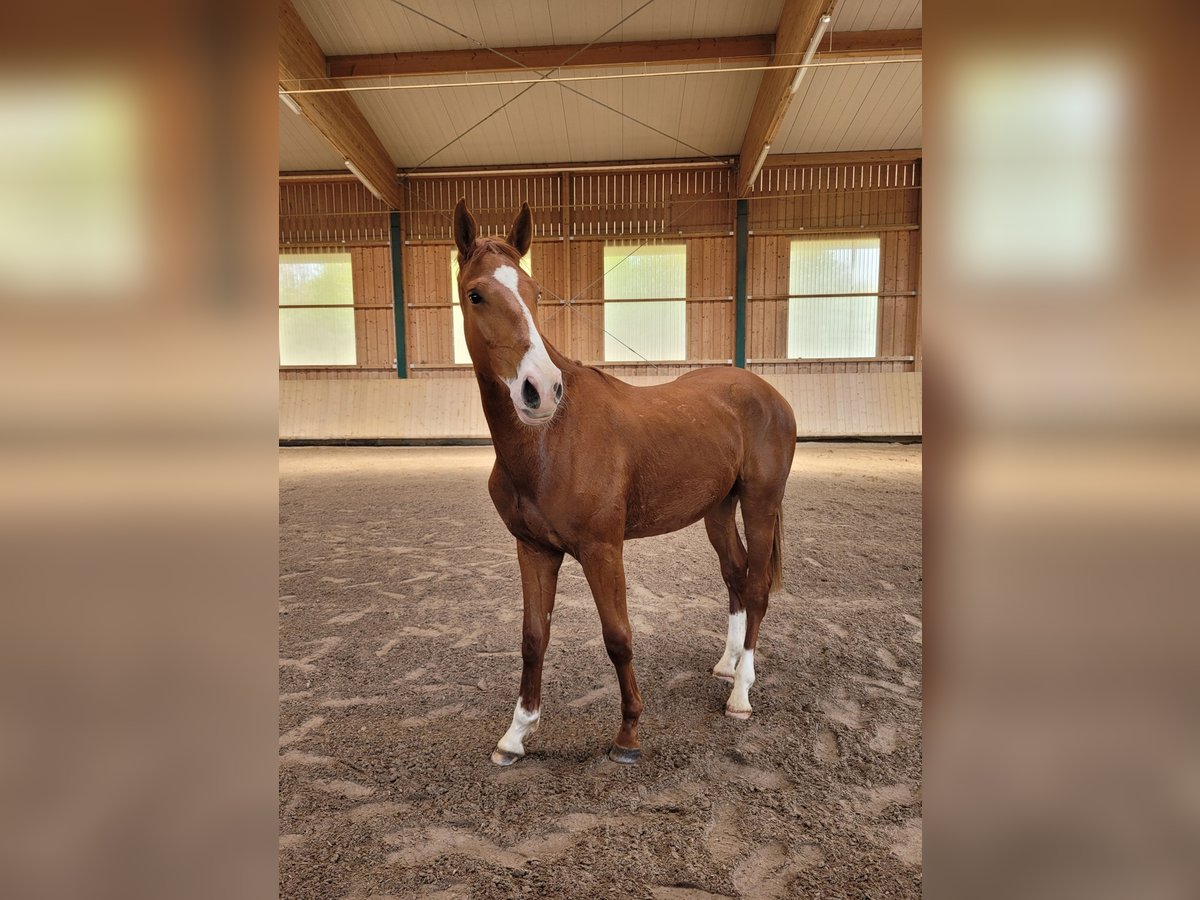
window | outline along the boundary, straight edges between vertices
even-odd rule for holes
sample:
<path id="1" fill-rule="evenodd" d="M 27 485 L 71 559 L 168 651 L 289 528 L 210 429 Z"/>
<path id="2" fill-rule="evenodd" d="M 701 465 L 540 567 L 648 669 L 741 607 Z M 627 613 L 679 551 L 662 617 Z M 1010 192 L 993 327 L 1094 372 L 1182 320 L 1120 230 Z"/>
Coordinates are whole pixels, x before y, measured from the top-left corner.
<path id="1" fill-rule="evenodd" d="M 351 257 L 349 253 L 280 254 L 279 268 L 280 366 L 357 365 Z"/>
<path id="2" fill-rule="evenodd" d="M 788 356 L 792 358 L 869 358 L 877 355 L 878 288 L 880 264 L 880 239 L 876 237 L 805 238 L 791 241 L 788 317 Z"/>
<path id="3" fill-rule="evenodd" d="M 618 244 L 604 246 L 604 361 L 653 360 L 682 360 L 686 358 L 686 258 L 686 244 L 663 244 L 638 247 Z"/>
<path id="4" fill-rule="evenodd" d="M 451 271 L 451 296 L 454 357 L 454 364 L 472 364 L 465 338 L 465 329 L 462 309 L 458 299 L 458 282 L 459 266 L 457 258 L 458 252 L 455 247 L 450 247 Z M 520 261 L 520 268 L 528 274 L 532 276 L 532 244 L 530 249 Z M 531 308 L 530 313 L 536 317 L 536 310 Z"/>

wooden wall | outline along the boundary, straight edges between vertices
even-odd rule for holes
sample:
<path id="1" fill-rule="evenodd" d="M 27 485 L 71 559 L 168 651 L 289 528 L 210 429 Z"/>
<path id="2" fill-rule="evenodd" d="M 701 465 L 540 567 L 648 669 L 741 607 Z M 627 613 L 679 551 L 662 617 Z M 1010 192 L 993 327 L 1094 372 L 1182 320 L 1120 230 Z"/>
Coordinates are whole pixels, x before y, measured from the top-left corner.
<path id="1" fill-rule="evenodd" d="M 747 303 L 747 341 L 746 352 L 748 367 L 758 372 L 871 372 L 916 370 L 919 247 L 920 233 L 917 229 L 881 230 L 881 265 L 879 309 L 879 340 L 876 359 L 802 361 L 786 359 L 790 244 L 793 234 L 751 235 L 748 241 Z"/>
<path id="2" fill-rule="evenodd" d="M 736 265 L 735 239 L 731 237 L 709 237 L 687 239 L 687 359 L 731 363 L 733 359 L 735 331 L 734 304 Z"/>
<path id="3" fill-rule="evenodd" d="M 280 438 L 287 440 L 426 440 L 481 439 L 490 437 L 473 378 L 370 381 L 290 381 L 280 384 L 279 409 Z M 921 373 L 867 373 L 800 375 L 764 375 L 786 397 L 796 413 L 798 438 L 857 436 L 868 437 L 900 437 L 921 435 Z M 649 375 L 623 374 L 633 384 L 648 385 L 670 380 L 670 374 Z"/>
<path id="4" fill-rule="evenodd" d="M 456 301 L 450 280 L 451 212 L 458 197 L 466 196 L 484 234 L 505 234 L 522 200 L 530 201 L 535 220 L 533 274 L 544 289 L 536 314 L 547 340 L 573 359 L 601 364 L 604 349 L 603 250 L 607 240 L 687 243 L 687 361 L 602 364 L 618 376 L 674 375 L 702 365 L 728 364 L 734 357 L 736 208 L 733 170 L 715 165 L 634 171 L 532 171 L 484 176 L 409 177 L 405 184 L 408 207 L 402 214 L 406 348 L 410 377 L 470 377 L 470 369 L 454 366 L 451 304 Z M 750 368 L 766 374 L 909 373 L 919 368 L 920 160 L 911 158 L 869 159 L 860 154 L 843 157 L 769 157 L 749 202 L 746 357 Z M 353 179 L 281 181 L 280 214 L 281 249 L 349 249 L 354 261 L 358 367 L 280 370 L 284 379 L 394 377 L 395 354 L 387 210 Z M 881 242 L 878 356 L 869 360 L 786 360 L 790 240 L 799 234 L 879 234 Z"/>
<path id="5" fill-rule="evenodd" d="M 388 208 L 352 176 L 305 177 L 292 180 L 281 180 L 279 204 L 279 242 L 281 247 L 324 249 L 337 246 L 387 245 L 389 240 Z"/>
<path id="6" fill-rule="evenodd" d="M 394 373 L 396 361 L 394 315 L 392 301 L 392 270 L 390 249 L 386 247 L 354 247 L 350 248 L 355 301 L 355 319 L 357 358 L 359 366 L 371 369 L 384 368 Z"/>
<path id="7" fill-rule="evenodd" d="M 484 235 L 504 235 L 523 198 L 529 200 L 536 224 L 531 267 L 544 292 L 536 316 L 547 340 L 570 358 L 598 364 L 615 373 L 680 373 L 702 365 L 732 362 L 734 271 L 732 227 L 734 205 L 732 172 L 725 167 L 711 166 L 640 171 L 599 171 L 480 176 L 413 177 L 408 180 L 410 207 L 404 214 L 407 312 L 410 372 L 413 377 L 441 377 L 462 373 L 454 369 L 449 308 L 454 299 L 449 279 L 449 258 L 452 251 L 451 210 L 459 197 L 466 197 Z M 603 255 L 605 242 L 686 242 L 688 250 L 687 362 L 604 363 Z"/>
<path id="8" fill-rule="evenodd" d="M 280 379 L 312 380 L 326 377 L 338 379 L 395 377 L 396 359 L 394 316 L 392 297 L 392 269 L 390 249 L 387 245 L 315 245 L 303 247 L 281 246 L 281 252 L 287 254 L 318 250 L 325 252 L 349 252 L 351 259 L 357 366 L 288 367 L 280 369 Z"/>
<path id="9" fill-rule="evenodd" d="M 756 181 L 750 204 L 749 227 L 752 233 L 834 231 L 917 226 L 919 222 L 920 196 L 920 159 L 867 161 L 859 154 L 846 155 L 853 161 L 838 162 L 834 153 L 819 163 L 808 162 L 803 156 L 770 157 Z"/>
<path id="10" fill-rule="evenodd" d="M 747 288 L 747 367 L 762 373 L 854 373 L 909 372 L 917 370 L 918 271 L 920 238 L 920 160 L 858 160 L 840 163 L 834 157 L 815 165 L 800 157 L 768 159 L 749 203 L 749 226 Z M 831 360 L 787 360 L 787 327 L 790 243 L 796 236 L 813 235 L 876 235 L 880 236 L 879 340 L 875 359 Z"/>

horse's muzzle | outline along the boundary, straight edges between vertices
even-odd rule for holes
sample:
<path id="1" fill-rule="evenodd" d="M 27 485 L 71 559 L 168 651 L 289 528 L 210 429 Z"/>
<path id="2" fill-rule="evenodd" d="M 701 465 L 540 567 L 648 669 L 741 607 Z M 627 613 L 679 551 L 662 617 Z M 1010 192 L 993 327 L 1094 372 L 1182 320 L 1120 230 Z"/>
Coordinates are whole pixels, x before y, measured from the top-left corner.
<path id="1" fill-rule="evenodd" d="M 554 415 L 563 398 L 563 386 L 559 377 L 548 379 L 541 373 L 529 372 L 520 382 L 513 394 L 514 406 L 521 421 L 529 425 L 539 425 L 547 423 Z"/>

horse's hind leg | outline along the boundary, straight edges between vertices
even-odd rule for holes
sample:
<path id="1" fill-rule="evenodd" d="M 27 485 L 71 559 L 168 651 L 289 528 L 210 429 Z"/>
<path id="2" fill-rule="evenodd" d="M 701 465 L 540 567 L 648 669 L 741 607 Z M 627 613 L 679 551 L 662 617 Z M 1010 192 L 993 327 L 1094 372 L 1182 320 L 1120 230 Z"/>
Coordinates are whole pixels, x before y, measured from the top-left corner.
<path id="1" fill-rule="evenodd" d="M 752 711 L 749 699 L 749 691 L 755 680 L 754 656 L 760 625 L 767 609 L 768 595 L 771 589 L 776 548 L 776 529 L 782 526 L 779 515 L 782 497 L 755 498 L 747 494 L 742 495 L 742 515 L 746 533 L 747 561 L 745 584 L 741 597 L 746 616 L 743 649 L 735 668 L 733 689 L 726 705 L 727 714 L 736 718 L 748 718 Z"/>
<path id="2" fill-rule="evenodd" d="M 706 532 L 720 560 L 721 573 L 729 594 L 729 617 L 726 643 L 724 653 L 712 671 L 714 677 L 733 682 L 737 664 L 742 654 L 746 625 L 746 615 L 741 598 L 746 579 L 747 555 L 736 526 L 736 513 L 737 495 L 733 491 L 705 516 Z"/>

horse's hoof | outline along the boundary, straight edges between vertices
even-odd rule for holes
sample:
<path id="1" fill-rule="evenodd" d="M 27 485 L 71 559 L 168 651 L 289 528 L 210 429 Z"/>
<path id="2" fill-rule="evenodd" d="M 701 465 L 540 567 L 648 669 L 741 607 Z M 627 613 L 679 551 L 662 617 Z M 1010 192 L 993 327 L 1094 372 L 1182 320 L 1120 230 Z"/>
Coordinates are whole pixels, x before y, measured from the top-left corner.
<path id="1" fill-rule="evenodd" d="M 491 762 L 498 766 L 506 767 L 511 765 L 521 759 L 523 755 L 508 752 L 498 748 L 493 751 L 491 758 Z"/>
<path id="2" fill-rule="evenodd" d="M 640 748 L 624 748 L 613 744 L 608 754 L 610 759 L 615 762 L 623 764 L 634 764 L 638 762 L 642 756 L 642 752 Z"/>
<path id="3" fill-rule="evenodd" d="M 748 708 L 743 710 L 735 709 L 727 705 L 725 711 L 727 716 L 741 720 L 748 720 L 751 716 L 752 710 Z"/>

